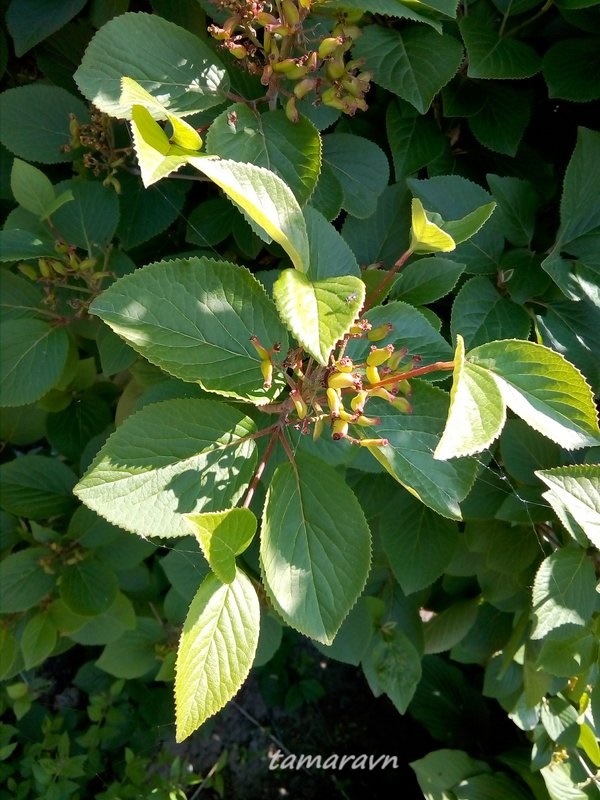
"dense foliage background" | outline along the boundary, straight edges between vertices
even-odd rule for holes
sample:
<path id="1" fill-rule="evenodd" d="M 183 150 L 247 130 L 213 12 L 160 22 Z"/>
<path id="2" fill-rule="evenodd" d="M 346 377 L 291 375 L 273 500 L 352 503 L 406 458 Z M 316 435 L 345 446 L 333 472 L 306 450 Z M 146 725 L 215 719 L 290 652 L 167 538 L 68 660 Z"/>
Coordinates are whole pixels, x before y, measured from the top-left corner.
<path id="1" fill-rule="evenodd" d="M 0 3 L 7 30 L 0 32 L 0 200 L 5 219 L 0 238 L 1 269 L 0 660 L 0 795 L 2 799 L 268 797 L 282 785 L 299 798 L 323 790 L 343 798 L 401 788 L 432 800 L 584 800 L 599 791 L 598 592 L 600 529 L 599 445 L 588 407 L 600 389 L 600 135 L 597 129 L 600 63 L 600 14 L 596 0 L 478 0 L 474 2 L 377 0 L 213 4 L 209 1 L 14 0 Z M 238 276 L 245 265 L 275 299 L 281 316 L 312 357 L 325 346 L 296 334 L 294 310 L 282 314 L 276 279 L 300 256 L 275 225 L 267 243 L 259 212 L 231 200 L 237 170 L 207 177 L 194 153 L 201 147 L 213 156 L 269 169 L 289 186 L 308 225 L 312 277 L 364 280 L 374 328 L 392 321 L 411 369 L 451 360 L 458 340 L 468 353 L 498 340 L 514 340 L 513 361 L 530 357 L 522 342 L 537 343 L 546 375 L 505 421 L 485 392 L 478 401 L 489 435 L 457 454 L 446 437 L 446 455 L 469 455 L 469 476 L 449 483 L 450 500 L 418 483 L 422 502 L 414 496 L 416 465 L 397 445 L 392 467 L 366 447 L 289 433 L 306 487 L 326 486 L 341 531 L 370 530 L 373 554 L 367 581 L 355 574 L 332 645 L 326 623 L 313 636 L 310 618 L 291 622 L 270 591 L 260 593 L 260 636 L 250 678 L 237 704 L 207 721 L 185 746 L 174 744 L 173 680 L 180 631 L 200 583 L 212 579 L 205 554 L 182 520 L 175 539 L 165 539 L 149 496 L 143 508 L 102 496 L 101 459 L 115 456 L 107 437 L 139 425 L 146 442 L 164 421 L 167 400 L 185 416 L 215 388 L 234 400 L 223 406 L 247 432 L 269 415 L 238 400 L 258 401 L 273 352 L 256 359 L 242 394 L 240 374 L 186 372 L 136 338 L 131 320 L 119 327 L 118 293 L 142 306 L 152 263 L 176 259 L 159 271 L 183 291 L 171 299 L 174 330 L 187 295 L 182 258 L 198 258 L 198 293 L 222 260 Z M 280 746 L 294 753 L 397 753 L 402 770 L 329 774 L 269 772 L 267 754 Z M 276 440 L 248 506 L 267 520 L 284 523 L 274 494 L 294 494 L 285 446 Z M 431 383 L 416 380 L 406 391 L 404 420 L 445 417 Z M 150 83 L 160 73 L 177 88 L 154 92 L 173 117 L 119 79 Z M 428 213 L 424 239 L 441 231 L 442 245 L 415 247 L 415 197 Z M 455 249 L 443 244 L 446 222 L 481 215 Z M 151 149 L 151 116 L 168 119 L 164 168 Z M 254 540 L 239 560 L 259 588 L 259 547 Z M 234 291 L 247 291 L 266 318 L 274 304 L 241 276 Z M 337 313 L 352 320 L 362 303 L 350 282 Z M 233 505 L 253 478 L 250 449 L 241 487 L 229 485 Z M 169 288 L 159 282 L 153 314 L 164 310 Z M 383 306 L 382 270 L 396 270 Z M 436 385 L 449 392 L 452 380 L 441 371 Z M 351 341 L 348 351 L 358 362 L 361 344 Z M 454 406 L 456 430 L 468 413 Z"/>

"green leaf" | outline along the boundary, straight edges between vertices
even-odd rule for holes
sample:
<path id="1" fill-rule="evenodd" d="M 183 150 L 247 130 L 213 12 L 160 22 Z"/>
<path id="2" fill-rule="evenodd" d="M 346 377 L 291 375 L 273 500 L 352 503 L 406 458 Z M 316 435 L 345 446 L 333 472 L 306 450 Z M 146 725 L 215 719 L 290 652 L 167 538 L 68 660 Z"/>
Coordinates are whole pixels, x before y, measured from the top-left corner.
<path id="1" fill-rule="evenodd" d="M 574 635 L 556 640 L 546 638 L 542 643 L 536 661 L 536 666 L 548 673 L 557 677 L 571 678 L 576 675 L 585 674 L 590 667 L 598 660 L 598 639 L 592 632 L 586 629 L 578 629 Z"/>
<path id="2" fill-rule="evenodd" d="M 559 354 L 532 342 L 510 340 L 484 344 L 469 353 L 468 361 L 491 372 L 507 405 L 530 426 L 568 450 L 596 444 L 599 440 L 598 425 L 591 390 L 577 369 Z"/>
<path id="3" fill-rule="evenodd" d="M 100 182 L 71 180 L 57 185 L 57 191 L 69 191 L 72 195 L 72 201 L 63 205 L 54 212 L 52 219 L 53 224 L 64 240 L 85 250 L 91 255 L 97 255 L 106 249 L 116 231 L 119 219 L 119 204 L 117 194 L 111 189 L 103 186 Z"/>
<path id="4" fill-rule="evenodd" d="M 362 35 L 353 47 L 353 58 L 366 58 L 366 68 L 373 71 L 375 83 L 396 94 L 416 108 L 420 114 L 425 114 L 437 93 L 456 74 L 463 57 L 463 47 L 453 36 L 442 35 L 421 26 L 406 26 L 401 32 L 378 25 L 364 27 Z M 435 52 L 435 58 L 430 57 Z"/>
<path id="5" fill-rule="evenodd" d="M 487 763 L 473 759 L 464 752 L 460 750 L 441 749 L 429 753 L 423 758 L 410 763 L 417 777 L 418 782 L 427 800 L 450 800 L 449 790 L 468 778 L 489 770 Z"/>
<path id="6" fill-rule="evenodd" d="M 87 109 L 82 101 L 60 87 L 41 84 L 34 84 L 10 89 L 0 95 L 0 117 L 2 121 L 0 128 L 0 140 L 12 153 L 25 160 L 49 164 L 73 160 L 73 150 L 64 148 L 70 145 L 69 115 L 73 113 L 81 124 L 90 121 Z"/>
<path id="7" fill-rule="evenodd" d="M 336 133 L 325 136 L 323 142 L 323 164 L 329 167 L 343 189 L 343 208 L 351 215 L 361 219 L 371 216 L 376 208 L 377 200 L 387 186 L 389 175 L 389 167 L 387 157 L 378 146 L 368 139 L 348 133 Z"/>
<path id="8" fill-rule="evenodd" d="M 340 214 L 344 200 L 344 194 L 342 186 L 335 173 L 333 168 L 323 161 L 321 168 L 319 179 L 311 196 L 310 201 L 311 206 L 322 214 L 328 221 L 332 221 Z"/>
<path id="9" fill-rule="evenodd" d="M 309 279 L 314 281 L 327 278 L 350 276 L 360 276 L 360 271 L 353 252 L 335 228 L 315 209 L 309 206 L 304 209 L 304 215 L 306 223 L 309 243 L 309 264 L 306 274 Z"/>
<path id="10" fill-rule="evenodd" d="M 43 519 L 64 514 L 72 509 L 74 502 L 72 495 L 72 489 L 76 481 L 76 476 L 65 464 L 55 458 L 34 454 L 27 454 L 0 466 L 1 507 L 11 513 L 35 520 Z"/>
<path id="11" fill-rule="evenodd" d="M 41 218 L 46 214 L 46 210 L 54 202 L 55 192 L 51 182 L 42 171 L 20 159 L 14 158 L 11 174 L 11 189 L 15 199 L 23 208 Z"/>
<path id="12" fill-rule="evenodd" d="M 455 249 L 456 243 L 450 234 L 446 233 L 441 227 L 430 219 L 431 215 L 426 212 L 419 198 L 413 198 L 411 206 L 411 220 L 412 218 L 410 248 L 412 252 L 421 253 L 449 252 Z"/>
<path id="13" fill-rule="evenodd" d="M 54 242 L 49 237 L 41 236 L 29 230 L 13 229 L 9 229 L 0 231 L 0 261 L 16 261 L 24 259 L 36 259 L 42 257 L 56 257 L 56 252 Z"/>
<path id="14" fill-rule="evenodd" d="M 461 519 L 459 503 L 467 494 L 474 480 L 477 466 L 473 460 L 447 461 L 434 460 L 433 455 L 448 413 L 448 397 L 446 393 L 421 381 L 412 381 L 413 391 L 411 398 L 413 410 L 411 415 L 402 414 L 385 401 L 375 398 L 369 401 L 368 412 L 381 418 L 381 423 L 375 428 L 377 436 L 388 438 L 388 446 L 369 448 L 371 452 L 392 476 L 422 502 L 442 516 L 452 519 Z M 355 426 L 354 431 L 365 439 L 364 428 L 359 430 Z"/>
<path id="15" fill-rule="evenodd" d="M 240 207 L 249 221 L 253 222 L 269 237 L 278 243 L 289 256 L 295 268 L 302 272 L 307 271 L 309 259 L 306 227 L 301 209 L 288 186 L 275 174 L 261 167 L 225 160 L 219 160 L 209 157 L 189 157 L 189 162 L 218 185 L 235 204 Z"/>
<path id="16" fill-rule="evenodd" d="M 113 423 L 113 415 L 109 406 L 102 398 L 90 393 L 85 393 L 77 398 L 64 409 L 48 415 L 46 423 L 46 435 L 50 443 L 61 453 L 74 462 L 78 462 L 85 447 L 91 439 L 105 431 Z"/>
<path id="17" fill-rule="evenodd" d="M 125 632 L 133 630 L 136 626 L 136 614 L 132 603 L 123 593 L 117 592 L 113 603 L 103 612 L 90 617 L 85 617 L 85 623 L 69 634 L 69 639 L 79 644 L 91 646 L 98 645 L 105 645 L 115 642 L 123 636 Z"/>
<path id="18" fill-rule="evenodd" d="M 330 644 L 363 588 L 370 568 L 370 533 L 361 508 L 353 492 L 332 468 L 317 459 L 303 455 L 297 458 L 295 467 L 289 463 L 278 466 L 269 487 L 265 505 L 260 551 L 263 582 L 276 610 L 291 627 L 325 644 Z"/>
<path id="19" fill-rule="evenodd" d="M 600 549 L 600 465 L 574 465 L 545 470 L 539 470 L 535 473 L 551 490 L 543 495 L 561 517 L 558 509 L 564 508 L 583 530 L 594 546 Z"/>
<path id="20" fill-rule="evenodd" d="M 391 17 L 404 18 L 427 24 L 440 33 L 442 32 L 441 22 L 444 16 L 452 18 L 456 18 L 456 0 L 427 0 L 423 2 L 411 0 L 325 0 L 319 3 L 319 7 L 329 10 L 338 9 L 342 11 L 353 9 L 362 13 L 378 14 Z"/>
<path id="21" fill-rule="evenodd" d="M 573 627 L 583 627 L 593 614 L 596 605 L 595 590 L 596 579 L 592 563 L 585 551 L 573 544 L 556 551 L 542 561 L 535 578 L 532 595 L 534 627 L 531 635 L 532 639 L 537 640 L 548 637 L 555 639 L 574 634 Z"/>
<path id="22" fill-rule="evenodd" d="M 446 361 L 452 358 L 452 350 L 449 344 L 419 311 L 406 303 L 400 302 L 392 302 L 369 310 L 368 319 L 374 328 L 386 323 L 392 323 L 392 330 L 382 339 L 376 343 L 380 348 L 392 343 L 396 349 L 407 348 L 406 362 L 410 364 L 410 357 L 420 356 L 419 364 L 424 366 L 439 361 Z M 372 343 L 364 339 L 355 339 L 348 342 L 346 353 L 356 362 L 365 361 Z M 438 380 L 447 377 L 448 373 L 442 371 L 425 376 L 431 380 Z"/>
<path id="23" fill-rule="evenodd" d="M 392 297 L 415 306 L 427 305 L 445 296 L 453 289 L 464 270 L 464 265 L 442 257 L 427 257 L 416 261 L 412 261 L 404 267 L 394 283 L 391 292 Z"/>
<path id="24" fill-rule="evenodd" d="M 158 16 L 144 13 L 126 13 L 111 20 L 96 33 L 87 48 L 80 66 L 75 74 L 75 79 L 83 95 L 101 110 L 113 116 L 131 118 L 131 104 L 121 101 L 121 77 L 126 76 L 135 80 L 173 114 L 184 116 L 208 109 L 222 102 L 229 89 L 229 81 L 226 71 L 211 49 L 195 35 Z"/>
<path id="25" fill-rule="evenodd" d="M 485 79 L 520 79 L 530 77 L 540 71 L 543 62 L 532 47 L 512 37 L 502 37 L 496 29 L 497 11 L 484 0 L 480 0 L 469 8 L 469 13 L 460 20 L 459 27 L 467 50 L 468 64 L 467 74 L 472 78 Z"/>
<path id="26" fill-rule="evenodd" d="M 68 566 L 61 572 L 60 585 L 60 595 L 63 600 L 75 613 L 86 616 L 91 616 L 101 614 L 109 608 L 116 598 L 118 586 L 117 579 L 114 571 L 95 558 L 89 558 Z"/>
<path id="27" fill-rule="evenodd" d="M 207 561 L 219 580 L 224 583 L 231 583 L 236 578 L 236 564 L 235 557 L 245 551 L 255 535 L 257 526 L 257 520 L 254 514 L 247 508 L 235 508 L 228 511 L 188 515 L 188 519 L 193 523 L 196 537 Z"/>
<path id="28" fill-rule="evenodd" d="M 0 275 L 1 290 L 0 297 L 0 321 L 4 322 L 13 319 L 36 316 L 43 300 L 43 292 L 37 284 L 12 273 L 7 270 L 1 270 Z"/>
<path id="29" fill-rule="evenodd" d="M 530 800 L 531 796 L 530 792 L 522 787 L 521 783 L 514 780 L 502 773 L 476 775 L 466 779 L 452 790 L 457 800 L 504 800 L 509 797 L 513 800 Z"/>
<path id="30" fill-rule="evenodd" d="M 454 339 L 460 333 L 465 341 L 465 346 L 470 349 L 478 345 L 498 339 L 528 339 L 531 327 L 530 316 L 524 308 L 502 295 L 486 276 L 476 276 L 464 283 L 454 300 L 451 317 L 451 331 Z"/>
<path id="31" fill-rule="evenodd" d="M 507 417 L 505 403 L 493 377 L 488 372 L 465 360 L 464 340 L 457 334 L 457 343 L 454 361 L 453 383 L 450 395 L 450 407 L 444 431 L 434 453 L 434 458 L 441 460 L 470 455 L 485 449 L 498 437 Z"/>
<path id="32" fill-rule="evenodd" d="M 393 161 L 396 181 L 400 181 L 403 177 L 413 173 L 432 162 L 444 152 L 445 146 L 444 138 L 434 120 L 431 116 L 423 116 L 407 103 L 398 99 L 391 102 L 388 106 L 386 114 L 386 129 Z"/>
<path id="33" fill-rule="evenodd" d="M 129 347 L 127 343 L 116 334 L 106 325 L 102 324 L 96 336 L 96 342 L 98 349 L 102 371 L 105 375 L 110 376 L 114 375 L 130 367 L 137 358 L 136 353 Z"/>
<path id="34" fill-rule="evenodd" d="M 192 399 L 174 399 L 147 405 L 124 421 L 101 449 L 87 472 L 75 489 L 76 494 L 85 504 L 114 524 L 144 536 L 161 536 L 167 538 L 189 535 L 192 531 L 185 514 L 219 510 L 234 506 L 241 497 L 251 478 L 256 458 L 254 440 L 244 438 L 255 431 L 254 423 L 235 409 L 218 402 Z"/>
<path id="35" fill-rule="evenodd" d="M 515 156 L 531 115 L 531 102 L 527 92 L 523 90 L 519 91 L 504 84 L 496 83 L 486 86 L 485 103 L 481 109 L 468 118 L 469 126 L 476 139 L 484 146 L 495 152 L 501 153 L 509 156 Z"/>
<path id="36" fill-rule="evenodd" d="M 550 98 L 558 98 L 578 102 L 588 102 L 600 98 L 600 88 L 595 77 L 600 72 L 600 38 L 585 38 L 567 39 L 556 42 L 545 53 L 543 61 L 543 72 L 548 88 L 548 94 Z"/>
<path id="37" fill-rule="evenodd" d="M 158 659 L 156 653 L 156 646 L 163 638 L 163 630 L 160 624 L 153 618 L 138 616 L 136 629 L 125 632 L 119 639 L 106 645 L 101 655 L 95 663 L 98 668 L 115 677 L 129 680 L 142 677 L 156 670 L 158 666 Z"/>
<path id="38" fill-rule="evenodd" d="M 513 245 L 529 247 L 533 236 L 538 198 L 534 188 L 529 182 L 518 178 L 488 174 L 486 178 L 494 196 L 499 205 L 497 212 L 504 235 Z"/>
<path id="39" fill-rule="evenodd" d="M 290 122 L 283 111 L 268 111 L 262 114 L 257 113 L 246 104 L 238 103 L 224 110 L 210 126 L 206 142 L 206 153 L 234 161 L 251 163 L 268 169 L 278 175 L 292 190 L 299 203 L 303 206 L 311 196 L 319 177 L 321 161 L 321 139 L 313 123 L 302 115 L 296 123 Z"/>
<path id="40" fill-rule="evenodd" d="M 23 630 L 20 641 L 20 645 L 26 669 L 31 669 L 44 661 L 52 654 L 58 639 L 56 627 L 47 612 L 40 612 L 29 619 Z"/>
<path id="41" fill-rule="evenodd" d="M 359 665 L 367 650 L 371 639 L 373 626 L 367 598 L 363 596 L 359 598 L 356 604 L 351 610 L 342 624 L 331 645 L 327 645 L 314 641 L 313 643 L 317 650 L 332 659 L 355 666 Z"/>
<path id="42" fill-rule="evenodd" d="M 375 213 L 365 219 L 357 219 L 353 217 L 347 217 L 342 228 L 342 235 L 350 246 L 359 263 L 365 265 L 380 262 L 389 267 L 393 265 L 408 245 L 410 222 L 410 209 L 411 197 L 406 188 L 406 184 L 404 182 L 395 185 L 387 186 L 378 198 Z"/>
<path id="43" fill-rule="evenodd" d="M 5 406 L 16 406 L 29 404 L 39 399 L 58 382 L 66 363 L 69 346 L 69 338 L 64 327 L 53 327 L 45 321 L 28 318 L 8 320 L 0 325 L 0 338 L 3 343 L 2 356 L 0 363 L 0 405 Z"/>
<path id="44" fill-rule="evenodd" d="M 90 311 L 100 317 L 136 351 L 168 373 L 186 381 L 198 382 L 206 390 L 259 403 L 267 402 L 280 392 L 285 382 L 276 371 L 272 388 L 263 390 L 259 356 L 249 339 L 255 334 L 267 349 L 279 342 L 284 354 L 288 348 L 287 333 L 280 321 L 275 307 L 260 283 L 244 268 L 225 262 L 216 262 L 203 257 L 159 262 L 137 270 L 114 283 L 91 304 Z"/>
<path id="45" fill-rule="evenodd" d="M 424 625 L 425 649 L 425 654 L 435 654 L 444 652 L 449 650 L 457 644 L 461 642 L 474 625 L 478 613 L 479 599 L 474 599 L 458 601 L 436 615 Z"/>
<path id="46" fill-rule="evenodd" d="M 187 536 L 175 544 L 166 556 L 160 560 L 160 565 L 172 587 L 185 602 L 187 608 L 191 602 L 200 584 L 209 573 L 209 566 L 198 546 L 197 541 L 191 536 Z"/>
<path id="47" fill-rule="evenodd" d="M 123 192 L 119 198 L 119 222 L 116 234 L 123 249 L 128 250 L 159 235 L 177 219 L 182 211 L 187 190 L 185 183 L 180 181 L 165 181 L 158 187 L 144 188 L 138 177 L 119 173 L 119 179 Z"/>
<path id="48" fill-rule="evenodd" d="M 43 562 L 48 556 L 48 550 L 44 547 L 29 547 L 14 553 L 5 556 L 0 563 L 0 583 L 2 587 L 0 594 L 0 611 L 4 614 L 12 614 L 27 610 L 37 605 L 53 588 L 56 582 L 56 575 L 44 569 Z"/>
<path id="49" fill-rule="evenodd" d="M 492 202 L 482 206 L 460 219 L 453 219 L 444 221 L 442 230 L 451 235 L 457 245 L 462 243 L 472 238 L 483 226 L 491 216 L 496 207 L 496 203 Z"/>
<path id="50" fill-rule="evenodd" d="M 223 584 L 212 574 L 206 577 L 193 600 L 185 622 L 178 649 L 175 684 L 176 720 L 176 738 L 179 743 L 189 736 L 207 719 L 219 711 L 237 692 L 245 680 L 253 663 L 258 641 L 260 618 L 260 608 L 255 589 L 245 574 L 239 569 L 232 583 Z"/>
<path id="51" fill-rule="evenodd" d="M 395 627 L 388 631 L 380 633 L 373 648 L 363 661 L 363 669 L 372 689 L 379 694 L 385 692 L 400 714 L 404 714 L 414 694 L 421 677 L 421 658 L 413 643 L 399 628 Z"/>
<path id="52" fill-rule="evenodd" d="M 430 586 L 444 571 L 455 551 L 459 535 L 456 523 L 436 514 L 406 491 L 397 496 L 392 508 L 384 512 L 380 519 L 380 535 L 384 551 L 388 558 L 392 571 L 404 594 L 408 595 Z"/>
<path id="53" fill-rule="evenodd" d="M 579 128 L 577 142 L 565 174 L 560 207 L 561 224 L 558 231 L 555 249 L 563 248 L 570 252 L 574 242 L 586 236 L 595 235 L 600 227 L 600 198 L 597 189 L 600 182 L 600 132 Z"/>
<path id="54" fill-rule="evenodd" d="M 82 10 L 85 5 L 85 0 L 58 0 L 50 4 L 42 0 L 13 0 L 8 7 L 6 14 L 6 22 L 8 30 L 14 40 L 15 54 L 19 57 L 41 42 L 59 29 Z"/>
<path id="55" fill-rule="evenodd" d="M 522 419 L 509 419 L 504 428 L 500 442 L 502 466 L 518 483 L 539 486 L 538 480 L 535 474 L 535 470 L 549 468 L 554 466 L 561 461 L 562 454 L 558 445 L 528 426 Z"/>
<path id="56" fill-rule="evenodd" d="M 364 282 L 354 276 L 344 276 L 311 280 L 305 275 L 295 270 L 284 270 L 274 284 L 273 294 L 280 316 L 298 341 L 320 364 L 327 365 L 330 353 L 335 345 L 348 331 L 357 316 L 364 302 L 365 292 Z"/>

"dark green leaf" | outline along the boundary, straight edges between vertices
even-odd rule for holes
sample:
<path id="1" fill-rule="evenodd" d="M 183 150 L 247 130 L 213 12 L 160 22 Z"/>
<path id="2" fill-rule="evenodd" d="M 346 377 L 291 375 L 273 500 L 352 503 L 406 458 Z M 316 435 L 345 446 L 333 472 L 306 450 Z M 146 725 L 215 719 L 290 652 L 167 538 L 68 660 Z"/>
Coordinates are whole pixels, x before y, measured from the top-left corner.
<path id="1" fill-rule="evenodd" d="M 500 294 L 487 277 L 477 276 L 466 282 L 456 296 L 452 309 L 451 330 L 454 339 L 458 333 L 464 337 L 466 349 L 470 349 L 484 343 L 498 339 L 527 339 L 531 328 L 530 318 L 525 309 Z"/>
<path id="2" fill-rule="evenodd" d="M 493 151 L 511 156 L 515 156 L 526 128 L 529 122 L 531 111 L 531 101 L 526 91 L 519 91 L 503 84 L 494 83 L 486 86 L 486 94 L 485 103 L 481 110 L 470 116 L 468 121 L 472 132 L 478 141 L 484 146 Z"/>
<path id="3" fill-rule="evenodd" d="M 496 212 L 505 237 L 514 245 L 529 247 L 533 235 L 538 198 L 533 186 L 527 181 L 512 177 L 502 177 L 488 173 L 487 180 L 495 199 L 498 203 L 499 207 Z"/>
<path id="4" fill-rule="evenodd" d="M 389 104 L 386 115 L 386 124 L 388 139 L 392 156 L 396 181 L 401 181 L 403 177 L 409 175 L 426 166 L 444 152 L 445 142 L 444 137 L 431 116 L 423 116 L 407 103 L 396 99 Z"/>
<path id="5" fill-rule="evenodd" d="M 389 176 L 389 167 L 386 155 L 376 144 L 365 138 L 346 133 L 335 133 L 323 138 L 323 162 L 329 166 L 343 190 L 343 208 L 350 214 L 359 218 L 369 217 L 375 210 L 379 197 L 387 185 Z"/>
<path id="6" fill-rule="evenodd" d="M 42 0 L 12 0 L 6 12 L 6 21 L 7 27 L 14 41 L 15 53 L 19 57 L 63 26 L 73 17 L 81 11 L 85 4 L 85 0 L 57 0 L 50 4 Z"/>
<path id="7" fill-rule="evenodd" d="M 600 97 L 600 88 L 596 79 L 600 69 L 600 38 L 578 38 L 558 41 L 546 52 L 543 62 L 543 72 L 548 88 L 549 98 L 559 98 L 579 102 L 585 102 L 595 100 Z"/>
<path id="8" fill-rule="evenodd" d="M 1 506 L 11 513 L 31 519 L 38 520 L 60 515 L 70 510 L 74 503 L 72 489 L 76 481 L 76 475 L 64 464 L 55 458 L 34 454 L 27 454 L 0 466 Z"/>
<path id="9" fill-rule="evenodd" d="M 115 600 L 118 586 L 117 579 L 113 570 L 94 558 L 89 558 L 75 564 L 67 566 L 61 573 L 60 584 L 60 595 L 64 602 L 75 612 L 80 615 L 89 616 L 100 614 L 108 609 Z"/>
<path id="10" fill-rule="evenodd" d="M 433 302 L 448 294 L 456 284 L 465 267 L 464 265 L 439 256 L 434 257 L 426 257 L 410 263 L 404 267 L 392 287 L 391 295 L 394 299 L 398 299 L 415 306 L 425 305 Z"/>
<path id="11" fill-rule="evenodd" d="M 37 605 L 54 587 L 56 580 L 56 576 L 53 572 L 45 570 L 43 563 L 48 557 L 48 549 L 41 547 L 30 547 L 7 556 L 0 563 L 0 583 L 2 587 L 0 594 L 0 609 L 3 614 L 10 614 L 27 610 Z"/>

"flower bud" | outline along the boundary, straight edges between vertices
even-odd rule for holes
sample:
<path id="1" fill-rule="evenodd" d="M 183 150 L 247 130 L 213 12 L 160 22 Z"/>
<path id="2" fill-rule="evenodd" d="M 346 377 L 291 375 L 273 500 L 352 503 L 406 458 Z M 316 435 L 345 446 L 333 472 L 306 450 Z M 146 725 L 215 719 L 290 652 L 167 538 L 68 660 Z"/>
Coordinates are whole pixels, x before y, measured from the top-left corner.
<path id="1" fill-rule="evenodd" d="M 353 361 L 347 356 L 343 356 L 342 358 L 335 362 L 335 366 L 338 371 L 345 373 L 349 373 L 353 371 L 354 367 Z"/>
<path id="2" fill-rule="evenodd" d="M 412 407 L 408 400 L 405 397 L 401 396 L 400 397 L 396 397 L 391 401 L 391 405 L 402 413 L 408 414 L 412 414 Z"/>
<path id="3" fill-rule="evenodd" d="M 378 371 L 376 367 L 371 365 L 367 364 L 365 372 L 368 383 L 372 385 L 380 383 L 380 376 Z"/>
<path id="4" fill-rule="evenodd" d="M 24 262 L 18 263 L 18 270 L 27 277 L 33 280 L 37 280 L 38 275 L 33 266 Z"/>
<path id="5" fill-rule="evenodd" d="M 325 59 L 331 57 L 343 43 L 343 39 L 339 36 L 335 36 L 333 37 L 328 37 L 322 40 L 317 51 L 319 59 Z"/>
<path id="6" fill-rule="evenodd" d="M 375 342 L 380 341 L 386 337 L 393 329 L 393 325 L 390 323 L 385 323 L 381 325 L 374 328 L 367 332 L 367 338 L 371 341 Z"/>
<path id="7" fill-rule="evenodd" d="M 289 121 L 293 123 L 297 123 L 299 119 L 299 114 L 298 110 L 296 106 L 296 98 L 293 94 L 287 101 L 285 107 L 285 114 Z"/>
<path id="8" fill-rule="evenodd" d="M 334 81 L 339 79 L 346 74 L 346 67 L 342 57 L 337 59 L 331 59 L 327 61 L 325 71 L 328 78 Z"/>
<path id="9" fill-rule="evenodd" d="M 324 425 L 324 418 L 320 417 L 316 419 L 313 430 L 313 441 L 319 439 L 322 433 Z"/>
<path id="10" fill-rule="evenodd" d="M 362 388 L 359 376 L 352 373 L 345 373 L 335 372 L 330 374 L 327 380 L 329 388 L 338 389 L 351 388 L 358 389 Z"/>
<path id="11" fill-rule="evenodd" d="M 332 428 L 332 439 L 339 440 L 346 437 L 348 432 L 348 422 L 344 420 L 340 419 L 336 419 L 333 423 Z"/>
<path id="12" fill-rule="evenodd" d="M 300 17 L 298 8 L 292 0 L 282 0 L 281 6 L 285 20 L 289 25 L 295 27 L 300 24 Z"/>
<path id="13" fill-rule="evenodd" d="M 260 368 L 264 379 L 263 386 L 264 389 L 268 389 L 272 386 L 273 372 L 273 365 L 271 361 L 264 360 L 260 362 Z"/>
<path id="14" fill-rule="evenodd" d="M 393 344 L 389 344 L 382 348 L 372 347 L 370 352 L 367 357 L 366 361 L 367 367 L 377 367 L 383 365 L 388 360 L 394 349 Z"/>
<path id="15" fill-rule="evenodd" d="M 38 267 L 41 275 L 46 278 L 50 278 L 53 277 L 53 272 L 46 258 L 38 258 Z"/>
<path id="16" fill-rule="evenodd" d="M 310 91 L 314 90 L 317 84 L 317 80 L 314 78 L 307 78 L 309 77 L 303 79 L 296 83 L 293 90 L 295 96 L 299 99 L 303 99 Z"/>
<path id="17" fill-rule="evenodd" d="M 256 335 L 252 335 L 250 338 L 250 341 L 259 356 L 261 360 L 270 360 L 271 352 L 262 345 L 260 341 Z"/>
<path id="18" fill-rule="evenodd" d="M 369 397 L 377 397 L 385 400 L 391 403 L 395 400 L 395 396 L 384 387 L 376 387 L 376 388 L 368 390 Z"/>
<path id="19" fill-rule="evenodd" d="M 341 405 L 341 398 L 339 393 L 336 389 L 329 387 L 326 391 L 327 401 L 329 408 L 333 416 L 338 416 Z"/>
<path id="20" fill-rule="evenodd" d="M 385 438 L 380 438 L 378 439 L 364 439 L 358 440 L 358 445 L 366 447 L 383 447 L 389 445 L 389 440 Z"/>
<path id="21" fill-rule="evenodd" d="M 381 417 L 369 417 L 361 415 L 354 420 L 355 424 L 363 426 L 369 426 L 381 424 Z"/>
<path id="22" fill-rule="evenodd" d="M 307 405 L 299 390 L 294 388 L 290 393 L 290 395 L 294 404 L 297 415 L 300 420 L 304 420 L 307 415 L 308 411 Z"/>
<path id="23" fill-rule="evenodd" d="M 350 403 L 351 407 L 354 412 L 362 413 L 364 411 L 364 407 L 369 396 L 367 390 L 361 390 L 353 397 Z"/>

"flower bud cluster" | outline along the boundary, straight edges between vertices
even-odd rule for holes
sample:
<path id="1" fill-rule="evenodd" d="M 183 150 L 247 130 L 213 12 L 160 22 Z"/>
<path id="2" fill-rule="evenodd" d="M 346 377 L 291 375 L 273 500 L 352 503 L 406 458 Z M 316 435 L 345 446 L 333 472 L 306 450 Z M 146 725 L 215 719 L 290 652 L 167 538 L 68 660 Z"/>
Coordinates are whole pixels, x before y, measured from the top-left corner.
<path id="1" fill-rule="evenodd" d="M 345 20 L 336 24 L 330 34 L 322 39 L 314 49 L 307 49 L 306 38 L 303 28 L 313 0 L 278 0 L 272 3 L 257 2 L 253 0 L 221 0 L 221 5 L 232 12 L 222 25 L 210 25 L 208 33 L 249 72 L 260 76 L 261 83 L 267 88 L 267 97 L 272 98 L 280 94 L 287 98 L 284 111 L 291 121 L 296 122 L 299 117 L 297 102 L 312 94 L 314 105 L 324 104 L 350 115 L 367 108 L 365 97 L 370 87 L 371 73 L 362 71 L 363 60 L 347 60 L 348 53 L 361 32 L 360 27 Z"/>

